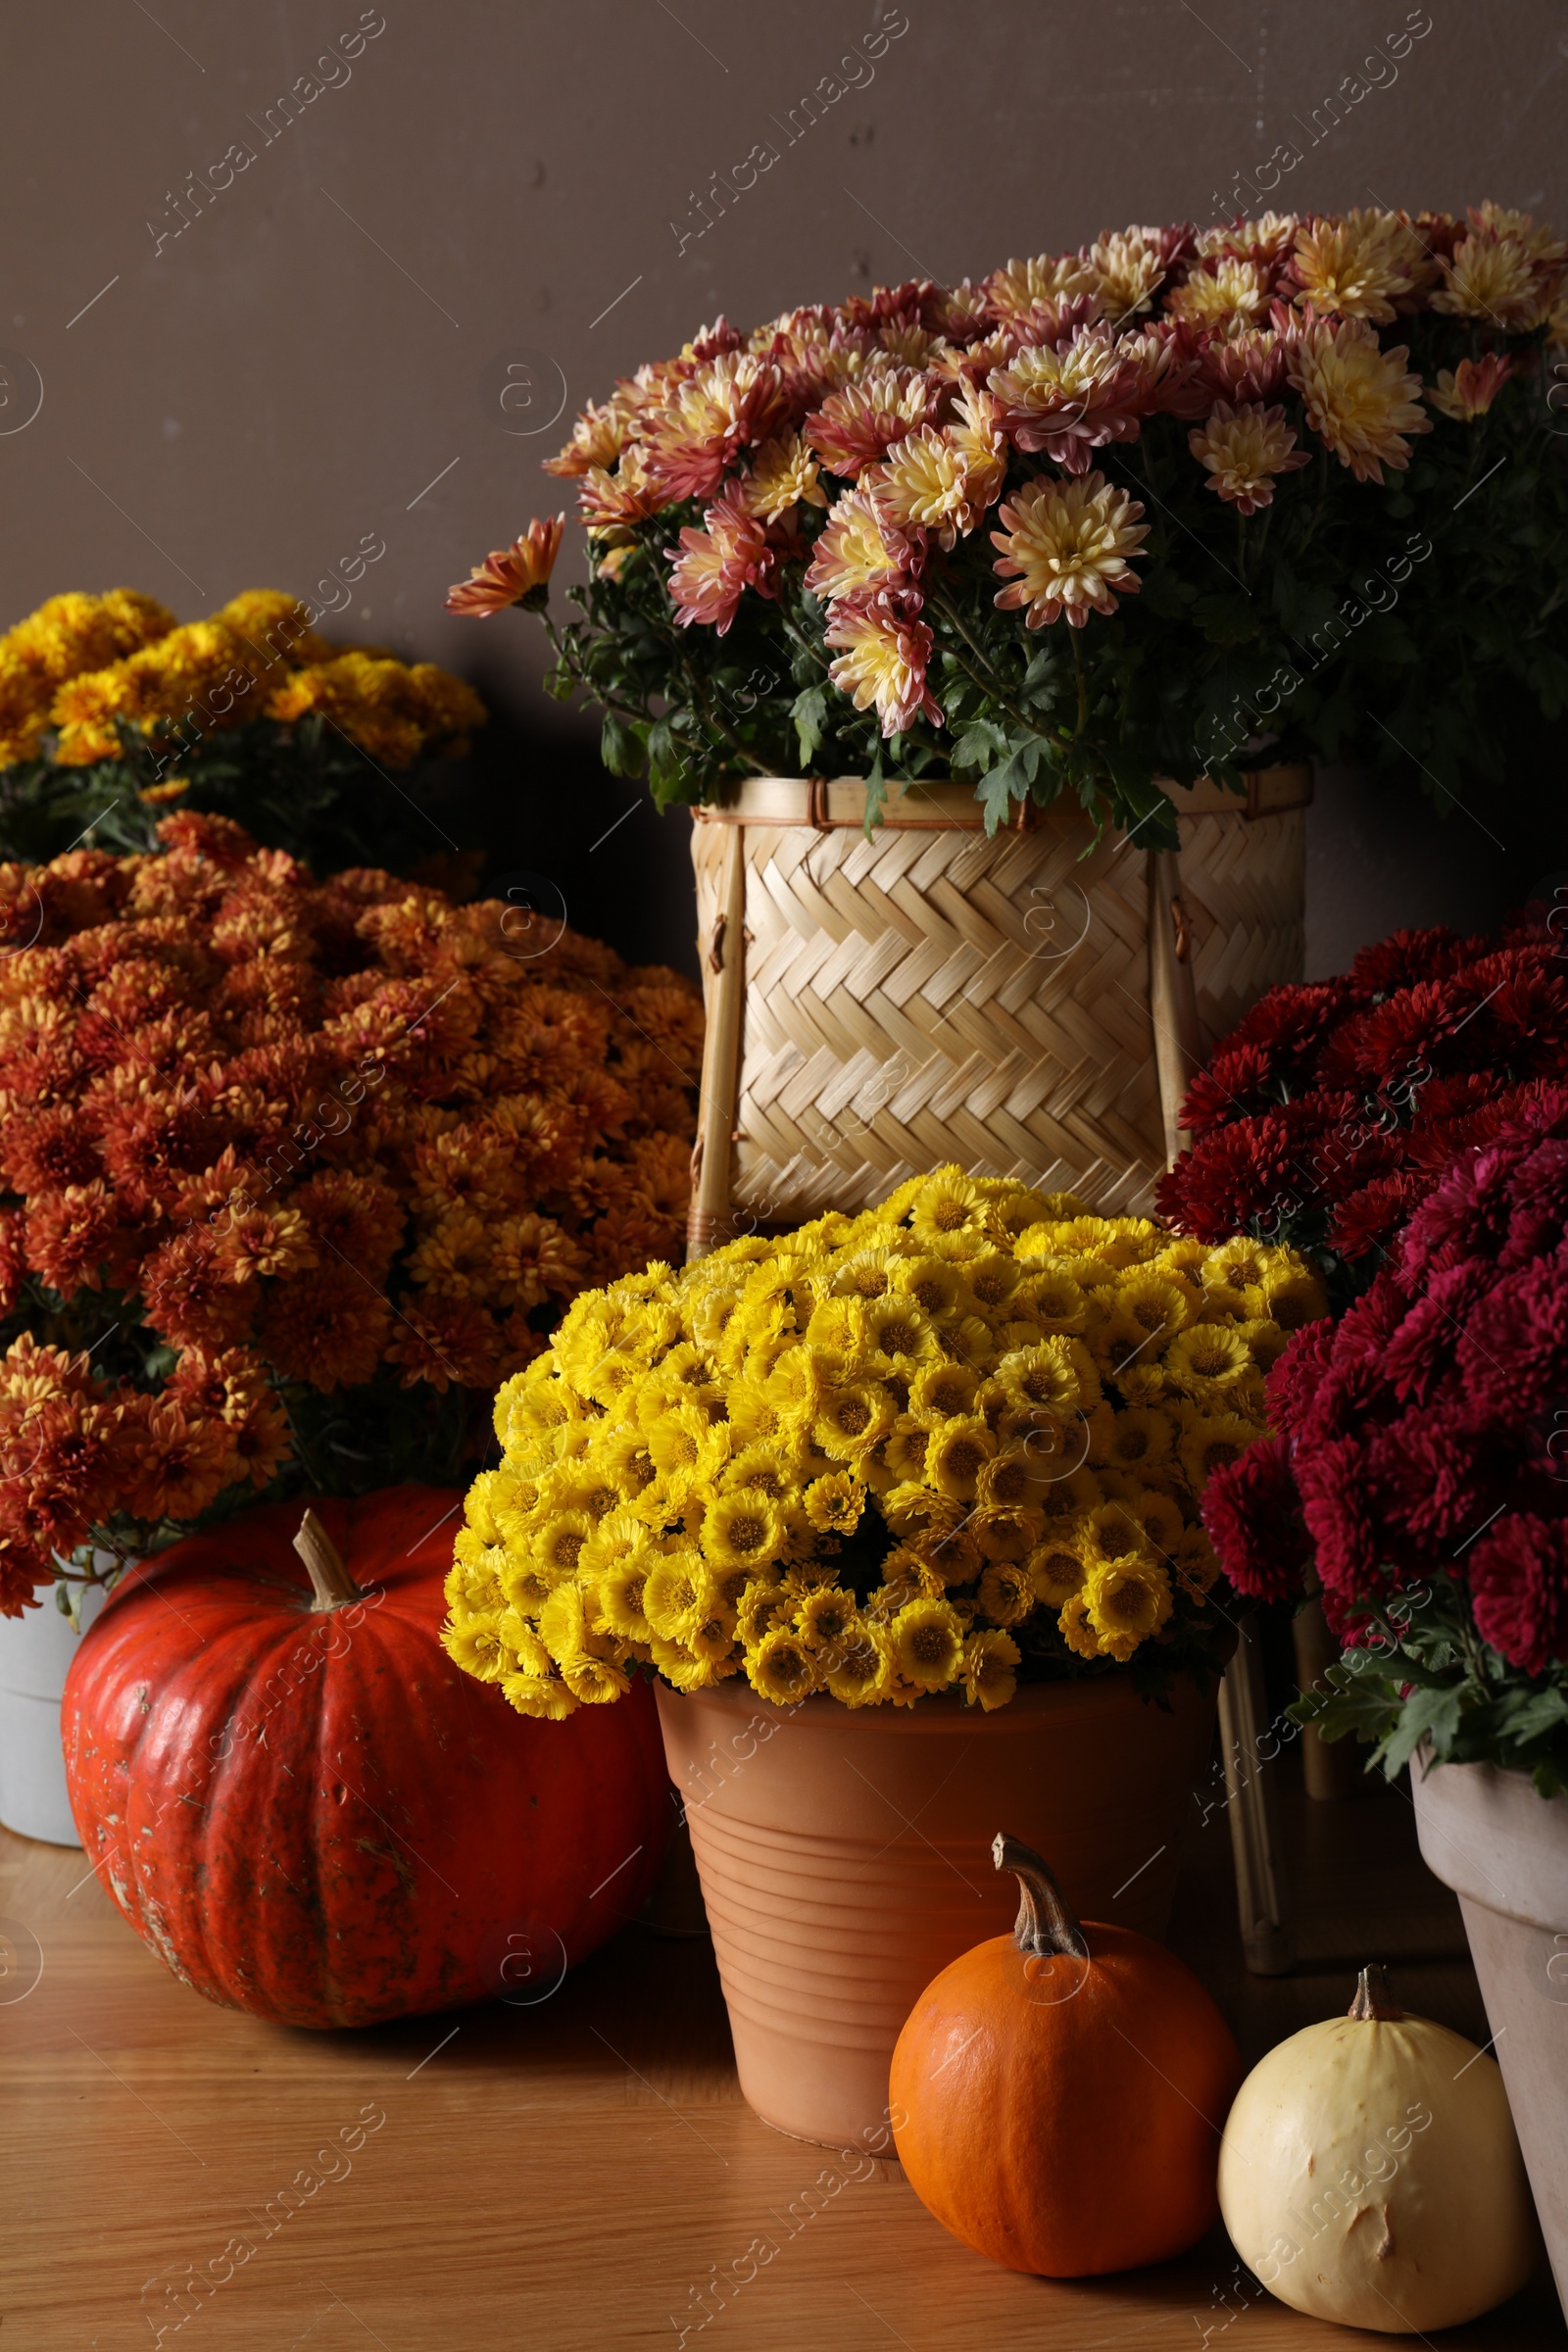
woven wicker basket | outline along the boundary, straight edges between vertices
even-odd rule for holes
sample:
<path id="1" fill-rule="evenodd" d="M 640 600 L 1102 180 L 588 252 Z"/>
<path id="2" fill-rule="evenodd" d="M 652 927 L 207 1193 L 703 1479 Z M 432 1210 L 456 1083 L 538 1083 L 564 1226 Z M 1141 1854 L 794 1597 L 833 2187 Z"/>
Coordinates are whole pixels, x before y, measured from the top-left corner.
<path id="1" fill-rule="evenodd" d="M 735 1231 L 785 1229 L 831 1206 L 852 1211 L 875 1202 L 907 1176 L 952 1160 L 978 1174 L 1024 1175 L 1046 1189 L 1072 1188 L 1105 1213 L 1146 1213 L 1155 1178 L 1178 1147 L 1177 1105 L 1202 1054 L 1269 985 L 1301 976 L 1307 768 L 1276 768 L 1253 775 L 1245 802 L 1207 783 L 1170 796 L 1179 809 L 1180 852 L 1146 852 L 1125 834 L 1101 839 L 1080 811 L 1029 809 L 1022 824 L 989 838 L 968 786 L 911 786 L 867 840 L 860 781 L 748 780 L 728 807 L 694 810 L 693 849 L 708 1022 L 689 1239 L 695 1256 Z"/>

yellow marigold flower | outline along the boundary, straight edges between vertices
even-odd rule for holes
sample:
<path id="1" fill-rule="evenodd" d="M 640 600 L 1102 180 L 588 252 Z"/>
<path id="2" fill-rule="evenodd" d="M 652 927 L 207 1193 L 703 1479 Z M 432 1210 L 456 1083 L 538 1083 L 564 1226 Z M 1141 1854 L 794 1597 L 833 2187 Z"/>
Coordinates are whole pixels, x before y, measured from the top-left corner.
<path id="1" fill-rule="evenodd" d="M 976 1594 L 979 1610 L 997 1626 L 1007 1627 L 1020 1623 L 1033 1609 L 1037 1597 L 1031 1572 L 1021 1560 L 993 1561 L 981 1576 Z"/>
<path id="2" fill-rule="evenodd" d="M 1081 1286 L 1064 1268 L 1049 1267 L 1030 1276 L 1020 1286 L 1019 1298 L 1026 1310 L 1040 1325 L 1044 1334 L 1082 1336 L 1089 1322 L 1089 1301 Z"/>
<path id="3" fill-rule="evenodd" d="M 1396 214 L 1355 208 L 1344 216 L 1303 223 L 1297 232 L 1294 266 L 1301 303 L 1309 302 L 1315 312 L 1389 324 L 1395 319 L 1397 305 L 1410 295 L 1423 271 L 1426 257 L 1419 237 Z"/>
<path id="4" fill-rule="evenodd" d="M 952 1606 L 943 1600 L 921 1597 L 901 1608 L 888 1631 L 897 1669 L 906 1682 L 924 1691 L 945 1689 L 955 1680 L 962 1659 L 963 1629 Z"/>
<path id="5" fill-rule="evenodd" d="M 536 1676 L 519 1673 L 506 1677 L 501 1686 L 504 1697 L 521 1714 L 536 1720 L 562 1721 L 574 1712 L 579 1702 L 564 1681 L 552 1676 Z"/>
<path id="6" fill-rule="evenodd" d="M 879 1375 L 884 1375 L 889 1365 L 902 1361 L 907 1375 L 911 1360 L 929 1360 L 941 1356 L 941 1345 L 934 1327 L 912 1298 L 901 1294 L 890 1298 L 869 1301 L 862 1309 L 864 1320 L 864 1351 Z"/>
<path id="7" fill-rule="evenodd" d="M 660 1557 L 650 1567 L 643 1586 L 642 1612 L 656 1636 L 665 1641 L 685 1641 L 689 1625 L 707 1620 L 714 1611 L 718 1596 L 710 1571 L 696 1552 L 684 1549 Z"/>
<path id="8" fill-rule="evenodd" d="M 737 1638 L 747 1651 L 755 1649 L 770 1631 L 791 1624 L 798 1598 L 783 1589 L 783 1579 L 776 1576 L 750 1581 L 742 1593 L 737 1610 Z"/>
<path id="9" fill-rule="evenodd" d="M 1165 1349 L 1161 1361 L 1167 1380 L 1178 1390 L 1208 1409 L 1224 1410 L 1228 1392 L 1242 1384 L 1254 1367 L 1247 1342 L 1235 1326 L 1201 1321 L 1177 1334 Z"/>
<path id="10" fill-rule="evenodd" d="M 961 1272 L 951 1262 L 925 1252 L 918 1255 L 893 1258 L 891 1287 L 895 1295 L 911 1302 L 934 1324 L 946 1324 L 969 1311 L 972 1298 Z"/>
<path id="11" fill-rule="evenodd" d="M 531 1550 L 515 1551 L 509 1548 L 500 1580 L 502 1592 L 508 1604 L 525 1617 L 536 1618 L 552 1592 L 569 1572 L 547 1567 Z"/>
<path id="12" fill-rule="evenodd" d="M 499 1681 L 507 1670 L 508 1662 L 504 1653 L 497 1615 L 476 1613 L 455 1618 L 442 1627 L 440 1640 L 447 1652 L 461 1668 L 482 1681 Z"/>
<path id="13" fill-rule="evenodd" d="M 648 1451 L 657 1471 L 666 1478 L 695 1471 L 711 1424 L 695 1404 L 685 1403 L 674 1409 L 663 1411 L 647 1431 Z"/>
<path id="14" fill-rule="evenodd" d="M 1182 285 L 1167 298 L 1166 308 L 1174 317 L 1191 322 L 1205 332 L 1223 337 L 1259 325 L 1267 317 L 1270 297 L 1268 274 L 1257 263 L 1222 254 L 1206 267 L 1195 268 Z"/>
<path id="15" fill-rule="evenodd" d="M 572 1574 L 576 1569 L 582 1548 L 594 1531 L 594 1521 L 586 1511 L 579 1509 L 562 1509 L 552 1512 L 534 1538 L 534 1551 L 539 1567 L 558 1576 Z"/>
<path id="16" fill-rule="evenodd" d="M 1106 1453 L 1107 1462 L 1120 1469 L 1136 1471 L 1170 1458 L 1174 1431 L 1168 1415 L 1154 1407 L 1128 1406 L 1114 1413 Z"/>
<path id="17" fill-rule="evenodd" d="M 1358 479 L 1382 483 L 1384 463 L 1400 471 L 1409 464 L 1409 435 L 1430 430 L 1432 422 L 1419 405 L 1420 378 L 1406 370 L 1407 347 L 1381 348 L 1373 331 L 1358 320 L 1348 319 L 1337 324 L 1327 321 L 1306 324 L 1289 346 L 1288 375 L 1304 402 L 1308 424 Z"/>
<path id="18" fill-rule="evenodd" d="M 1016 1669 L 1022 1656 L 1015 1642 L 1004 1631 L 984 1630 L 965 1636 L 960 1673 L 967 1703 L 978 1704 L 987 1712 L 1009 1702 L 1016 1690 Z"/>
<path id="19" fill-rule="evenodd" d="M 805 1595 L 797 1606 L 793 1628 L 802 1641 L 818 1653 L 833 1653 L 846 1640 L 858 1617 L 855 1595 L 834 1587 L 821 1587 Z M 831 1656 L 824 1658 L 824 1667 L 831 1662 Z"/>
<path id="20" fill-rule="evenodd" d="M 967 1529 L 983 1557 L 990 1561 L 1021 1561 L 1041 1540 L 1044 1524 L 1043 1514 L 1033 1507 L 978 1501 L 968 1520 Z"/>
<path id="21" fill-rule="evenodd" d="M 814 1480 L 805 1491 L 805 1509 L 813 1526 L 827 1534 L 846 1535 L 852 1533 L 859 1522 L 865 1502 L 864 1489 L 847 1473 L 834 1472 Z"/>
<path id="22" fill-rule="evenodd" d="M 1124 1506 L 1141 1529 L 1149 1544 L 1156 1555 L 1168 1561 L 1175 1555 L 1184 1531 L 1184 1521 L 1181 1509 L 1173 1497 L 1150 1486 L 1133 1486 L 1124 1498 Z"/>
<path id="23" fill-rule="evenodd" d="M 982 1246 L 963 1262 L 963 1277 L 975 1305 L 983 1315 L 997 1315 L 1009 1303 L 1020 1287 L 1023 1272 L 1015 1259 L 1004 1251 Z"/>
<path id="24" fill-rule="evenodd" d="M 927 1428 L 933 1428 L 944 1420 L 972 1412 L 980 1379 L 973 1367 L 965 1364 L 940 1361 L 923 1365 L 911 1381 L 909 1392 L 909 1412 L 922 1417 Z"/>
<path id="25" fill-rule="evenodd" d="M 1197 1414 L 1180 1438 L 1177 1450 L 1181 1465 L 1195 1494 L 1200 1494 L 1215 1470 L 1238 1458 L 1260 1434 L 1258 1427 L 1232 1412 L 1213 1415 Z"/>
<path id="26" fill-rule="evenodd" d="M 1049 1537 L 1030 1554 L 1026 1564 L 1035 1597 L 1054 1611 L 1059 1611 L 1084 1583 L 1086 1571 L 1078 1550 L 1060 1537 Z"/>
<path id="27" fill-rule="evenodd" d="M 1166 1571 L 1141 1554 L 1133 1554 L 1090 1569 L 1082 1594 L 1088 1618 L 1100 1639 L 1101 1653 L 1124 1660 L 1168 1619 L 1173 1604 Z"/>
<path id="28" fill-rule="evenodd" d="M 644 1435 L 639 1428 L 629 1426 L 612 1431 L 603 1441 L 600 1455 L 606 1479 L 616 1487 L 621 1495 L 629 1500 L 642 1494 L 653 1482 L 658 1474 Z"/>
<path id="29" fill-rule="evenodd" d="M 976 1416 L 968 1415 L 953 1419 L 933 1432 L 927 1462 L 926 1478 L 939 1494 L 956 1501 L 973 1502 L 980 1469 L 997 1452 L 997 1440 L 984 1421 Z"/>
<path id="30" fill-rule="evenodd" d="M 743 1444 L 724 1465 L 719 1478 L 720 1487 L 727 1492 L 756 1486 L 776 1504 L 782 1505 L 790 1498 L 797 1482 L 795 1449 L 777 1442 L 759 1441 Z M 732 1438 L 740 1437 L 731 1424 Z"/>
<path id="31" fill-rule="evenodd" d="M 928 1417 L 916 1418 L 910 1413 L 900 1417 L 892 1431 L 880 1442 L 878 1448 L 888 1475 L 889 1487 L 923 1481 L 929 1451 L 930 1428 Z"/>
<path id="32" fill-rule="evenodd" d="M 1189 448 L 1210 476 L 1206 486 L 1245 516 L 1271 504 L 1275 477 L 1308 465 L 1309 453 L 1298 448 L 1295 431 L 1286 420 L 1283 408 L 1252 403 L 1236 406 L 1217 401 L 1204 426 L 1189 431 Z"/>
<path id="33" fill-rule="evenodd" d="M 1087 1596 L 1081 1589 L 1065 1601 L 1058 1615 L 1058 1629 L 1068 1648 L 1076 1654 L 1089 1660 L 1103 1654 L 1099 1631 L 1088 1616 Z"/>
<path id="34" fill-rule="evenodd" d="M 1192 1596 L 1200 1599 L 1207 1594 L 1219 1575 L 1219 1563 L 1211 1545 L 1201 1526 L 1186 1527 L 1175 1547 L 1174 1572 L 1178 1584 Z"/>
<path id="35" fill-rule="evenodd" d="M 1272 1316 L 1245 1317 L 1237 1326 L 1240 1335 L 1246 1342 L 1254 1365 L 1266 1374 L 1289 1345 L 1291 1335 Z"/>
<path id="36" fill-rule="evenodd" d="M 1043 1339 L 1039 1345 L 1008 1353 L 998 1364 L 995 1375 L 1008 1401 L 1017 1406 L 1040 1406 L 1060 1420 L 1100 1402 L 1100 1382 L 1091 1353 L 1080 1341 L 1062 1334 Z"/>
<path id="37" fill-rule="evenodd" d="M 792 1705 L 809 1695 L 819 1686 L 819 1667 L 808 1646 L 793 1632 L 777 1629 L 767 1634 L 746 1656 L 745 1669 L 749 1681 L 759 1695 L 778 1705 Z"/>
<path id="38" fill-rule="evenodd" d="M 955 1167 L 945 1168 L 919 1184 L 913 1193 L 906 1211 L 910 1230 L 918 1239 L 928 1242 L 961 1233 L 989 1236 L 994 1228 L 989 1201 L 978 1186 Z"/>
<path id="39" fill-rule="evenodd" d="M 724 1568 L 741 1566 L 754 1570 L 776 1559 L 784 1547 L 785 1530 L 775 1501 L 760 1489 L 755 1487 L 722 1493 L 710 1503 L 703 1519 L 702 1538 L 703 1549 L 710 1565 Z"/>
<path id="40" fill-rule="evenodd" d="M 654 1632 L 643 1607 L 649 1574 L 658 1563 L 658 1555 L 647 1549 L 622 1556 L 598 1572 L 596 1579 L 600 1617 L 609 1632 L 626 1641 L 649 1642 Z"/>
<path id="41" fill-rule="evenodd" d="M 629 1676 L 612 1658 L 593 1649 L 564 1657 L 561 1662 L 562 1678 L 572 1696 L 583 1704 L 610 1704 L 624 1694 L 629 1688 Z"/>
<path id="42" fill-rule="evenodd" d="M 1327 1298 L 1320 1280 L 1300 1260 L 1271 1264 L 1265 1271 L 1260 1285 L 1265 1312 L 1286 1332 L 1293 1332 L 1304 1324 L 1319 1318 L 1327 1312 Z"/>
<path id="43" fill-rule="evenodd" d="M 837 1459 L 855 1462 L 893 1428 L 896 1410 L 892 1399 L 878 1384 L 866 1380 L 830 1389 L 822 1397 L 811 1435 L 821 1450 Z"/>
<path id="44" fill-rule="evenodd" d="M 892 1645 L 886 1631 L 856 1613 L 833 1650 L 824 1675 L 825 1686 L 835 1699 L 851 1707 L 880 1703 L 888 1694 L 895 1673 Z"/>
<path id="45" fill-rule="evenodd" d="M 1075 1546 L 1088 1569 L 1130 1555 L 1154 1556 L 1142 1525 L 1125 1503 L 1107 1499 L 1083 1516 L 1074 1539 Z"/>
<path id="46" fill-rule="evenodd" d="M 593 1628 L 589 1618 L 586 1594 L 580 1585 L 564 1581 L 551 1592 L 539 1613 L 538 1624 L 539 1635 L 552 1658 L 559 1664 L 587 1650 L 593 1638 Z"/>
<path id="47" fill-rule="evenodd" d="M 1507 331 L 1524 331 L 1539 324 L 1549 309 L 1527 247 L 1517 236 L 1475 234 L 1465 237 L 1443 266 L 1444 285 L 1430 297 L 1433 310 L 1496 325 Z"/>

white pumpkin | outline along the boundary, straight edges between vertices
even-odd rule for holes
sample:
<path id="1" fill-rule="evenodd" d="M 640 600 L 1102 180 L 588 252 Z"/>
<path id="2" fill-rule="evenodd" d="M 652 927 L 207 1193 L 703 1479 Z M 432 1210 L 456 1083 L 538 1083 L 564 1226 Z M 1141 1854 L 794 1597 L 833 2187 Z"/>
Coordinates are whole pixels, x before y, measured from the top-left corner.
<path id="1" fill-rule="evenodd" d="M 1519 2290 L 1536 2265 L 1539 2241 L 1528 2183 L 1497 2064 L 1461 2036 L 1431 2021 L 1405 2015 L 1396 2006 L 1382 1968 L 1367 1968 L 1348 2015 L 1303 2029 L 1273 2049 L 1247 2077 L 1231 2110 L 1221 2144 L 1218 2186 L 1222 2215 L 1237 2251 L 1274 2296 L 1300 2312 L 1343 2325 L 1387 2332 L 1422 2332 L 1473 2320 Z"/>

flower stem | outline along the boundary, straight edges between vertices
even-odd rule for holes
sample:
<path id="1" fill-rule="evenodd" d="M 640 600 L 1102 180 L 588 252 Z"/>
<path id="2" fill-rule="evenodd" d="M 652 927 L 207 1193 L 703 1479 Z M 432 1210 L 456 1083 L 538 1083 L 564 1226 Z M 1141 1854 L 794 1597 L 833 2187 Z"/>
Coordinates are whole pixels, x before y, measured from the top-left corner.
<path id="1" fill-rule="evenodd" d="M 1036 1852 L 1006 1834 L 998 1834 L 992 1847 L 996 1869 L 1011 1871 L 1020 1881 L 1020 1908 L 1014 1931 L 1014 1941 L 1020 1952 L 1037 1957 L 1062 1955 L 1088 1959 L 1088 1946 L 1080 1924 L 1051 1869 Z"/>

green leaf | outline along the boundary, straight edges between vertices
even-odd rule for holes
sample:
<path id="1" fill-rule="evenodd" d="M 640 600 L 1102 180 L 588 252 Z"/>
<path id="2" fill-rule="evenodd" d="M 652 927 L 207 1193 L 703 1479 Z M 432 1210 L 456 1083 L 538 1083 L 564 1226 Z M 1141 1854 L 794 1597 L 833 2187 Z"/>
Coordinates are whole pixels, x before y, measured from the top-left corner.
<path id="1" fill-rule="evenodd" d="M 601 738 L 601 758 L 606 768 L 612 775 L 633 779 L 641 777 L 647 767 L 647 728 L 630 725 L 612 712 L 604 720 Z"/>
<path id="2" fill-rule="evenodd" d="M 1382 1749 L 1383 1768 L 1391 1779 L 1408 1761 L 1423 1739 L 1429 1739 L 1436 1756 L 1442 1760 L 1450 1754 L 1460 1728 L 1465 1689 L 1461 1683 L 1448 1686 L 1419 1689 L 1403 1703 L 1396 1728 L 1384 1739 Z"/>
<path id="3" fill-rule="evenodd" d="M 796 727 L 803 772 L 810 773 L 814 754 L 822 739 L 827 717 L 828 698 L 827 688 L 815 684 L 798 695 L 791 706 L 790 715 Z"/>

